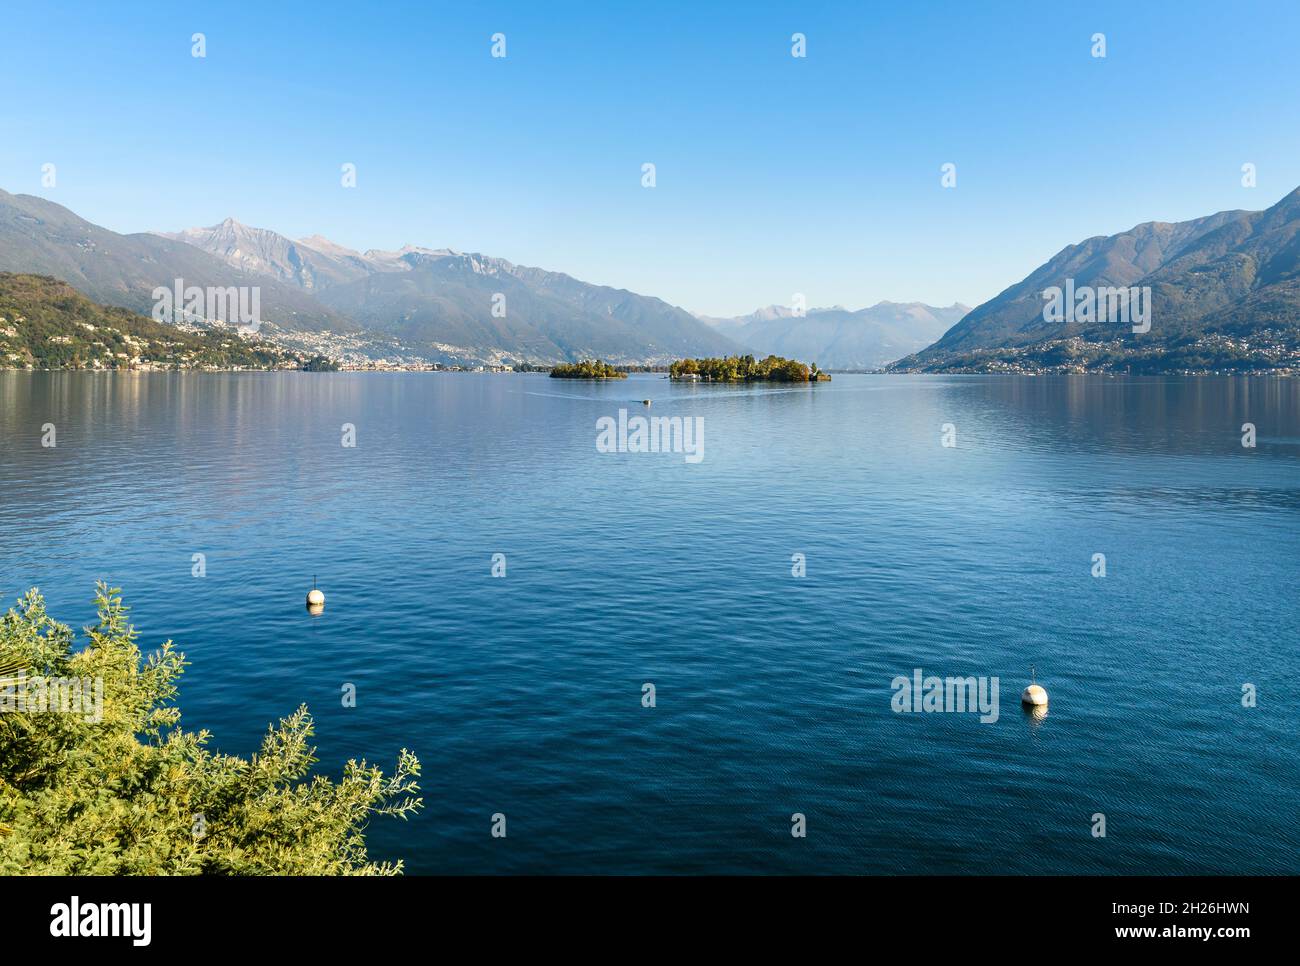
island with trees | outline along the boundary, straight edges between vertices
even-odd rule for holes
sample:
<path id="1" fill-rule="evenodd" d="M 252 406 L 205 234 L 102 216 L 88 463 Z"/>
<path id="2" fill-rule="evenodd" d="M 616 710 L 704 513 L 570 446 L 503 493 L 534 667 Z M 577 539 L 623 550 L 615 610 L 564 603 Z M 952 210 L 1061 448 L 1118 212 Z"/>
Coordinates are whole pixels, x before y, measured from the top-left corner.
<path id="1" fill-rule="evenodd" d="M 626 379 L 628 374 L 601 360 L 587 360 L 570 364 L 560 364 L 553 367 L 550 373 L 550 378 L 587 379 Z"/>
<path id="2" fill-rule="evenodd" d="M 816 363 L 808 364 L 772 355 L 758 361 L 751 355 L 720 358 L 683 359 L 672 363 L 669 369 L 670 378 L 678 381 L 767 382 L 787 382 L 792 383 L 830 381 L 830 375 L 821 371 Z"/>

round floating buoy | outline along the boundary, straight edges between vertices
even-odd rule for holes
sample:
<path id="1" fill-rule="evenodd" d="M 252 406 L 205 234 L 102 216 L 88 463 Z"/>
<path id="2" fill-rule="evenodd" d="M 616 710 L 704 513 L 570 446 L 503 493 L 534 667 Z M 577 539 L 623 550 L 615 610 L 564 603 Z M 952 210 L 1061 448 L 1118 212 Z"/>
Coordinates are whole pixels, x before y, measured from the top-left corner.
<path id="1" fill-rule="evenodd" d="M 643 405 L 648 406 L 652 405 L 651 404 L 651 400 L 647 399 L 643 400 L 642 401 Z"/>
<path id="2" fill-rule="evenodd" d="M 1044 688 L 1036 684 L 1032 684 L 1023 691 L 1021 699 L 1023 704 L 1034 706 L 1046 706 L 1048 703 L 1048 694 Z"/>
<path id="3" fill-rule="evenodd" d="M 325 602 L 324 594 L 319 590 L 314 588 L 307 594 L 306 602 L 309 607 L 323 606 Z"/>

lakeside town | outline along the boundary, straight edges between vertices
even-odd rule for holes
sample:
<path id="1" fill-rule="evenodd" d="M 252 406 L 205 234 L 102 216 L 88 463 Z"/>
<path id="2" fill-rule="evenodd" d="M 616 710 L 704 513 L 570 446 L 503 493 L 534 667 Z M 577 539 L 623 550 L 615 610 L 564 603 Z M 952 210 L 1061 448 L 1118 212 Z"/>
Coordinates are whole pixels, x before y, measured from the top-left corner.
<path id="1" fill-rule="evenodd" d="M 971 352 L 949 359 L 937 359 L 923 366 L 898 365 L 885 370 L 900 373 L 1049 375 L 1056 374 L 1209 375 L 1257 375 L 1300 376 L 1300 345 L 1289 334 L 1265 329 L 1246 339 L 1218 333 L 1206 334 L 1175 345 L 1141 350 L 1118 339 L 1106 342 L 1093 342 L 1078 336 L 1021 346 Z"/>

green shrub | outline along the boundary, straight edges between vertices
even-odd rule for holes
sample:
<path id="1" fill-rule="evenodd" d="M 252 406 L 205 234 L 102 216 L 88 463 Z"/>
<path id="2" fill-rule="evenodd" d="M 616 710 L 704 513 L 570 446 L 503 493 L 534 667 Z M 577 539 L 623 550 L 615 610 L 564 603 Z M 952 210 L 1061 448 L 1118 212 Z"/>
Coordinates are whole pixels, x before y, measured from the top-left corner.
<path id="1" fill-rule="evenodd" d="M 407 816 L 419 808 L 419 760 L 403 749 L 391 778 L 364 761 L 348 761 L 338 782 L 309 773 L 316 760 L 309 742 L 314 726 L 305 706 L 269 729 L 259 752 L 246 759 L 208 750 L 209 733 L 183 731 L 175 704 L 176 682 L 186 662 L 170 641 L 145 659 L 139 650 L 118 590 L 97 584 L 98 626 L 85 629 L 89 646 L 75 650 L 72 630 L 49 617 L 39 591 L 31 590 L 0 619 L 0 690 L 9 699 L 0 715 L 0 874 L 161 875 L 175 874 L 286 875 L 398 874 L 402 865 L 369 861 L 362 832 L 374 815 Z M 30 686 L 32 676 L 102 681 L 101 714 L 13 708 L 21 674 Z"/>

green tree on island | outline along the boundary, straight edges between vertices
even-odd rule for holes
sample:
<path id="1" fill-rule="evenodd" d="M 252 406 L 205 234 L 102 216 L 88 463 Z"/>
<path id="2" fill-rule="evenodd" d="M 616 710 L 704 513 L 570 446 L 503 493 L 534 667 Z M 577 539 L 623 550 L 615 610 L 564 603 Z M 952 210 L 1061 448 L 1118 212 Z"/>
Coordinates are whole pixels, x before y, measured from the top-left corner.
<path id="1" fill-rule="evenodd" d="M 147 658 L 142 656 L 118 591 L 99 583 L 96 595 L 98 625 L 86 630 L 89 646 L 75 651 L 73 631 L 48 616 L 42 596 L 34 588 L 0 619 L 0 786 L 0 874 L 84 875 L 255 874 L 296 875 L 399 874 L 403 863 L 372 862 L 368 856 L 362 832 L 372 816 L 406 817 L 418 809 L 419 761 L 404 749 L 390 778 L 365 761 L 348 761 L 338 781 L 311 773 L 313 721 L 304 706 L 268 730 L 259 752 L 246 759 L 208 750 L 209 732 L 184 732 L 175 704 L 176 681 L 187 662 L 169 641 Z M 97 721 L 87 714 L 16 707 L 19 682 L 35 677 L 102 680 L 102 713 Z"/>

